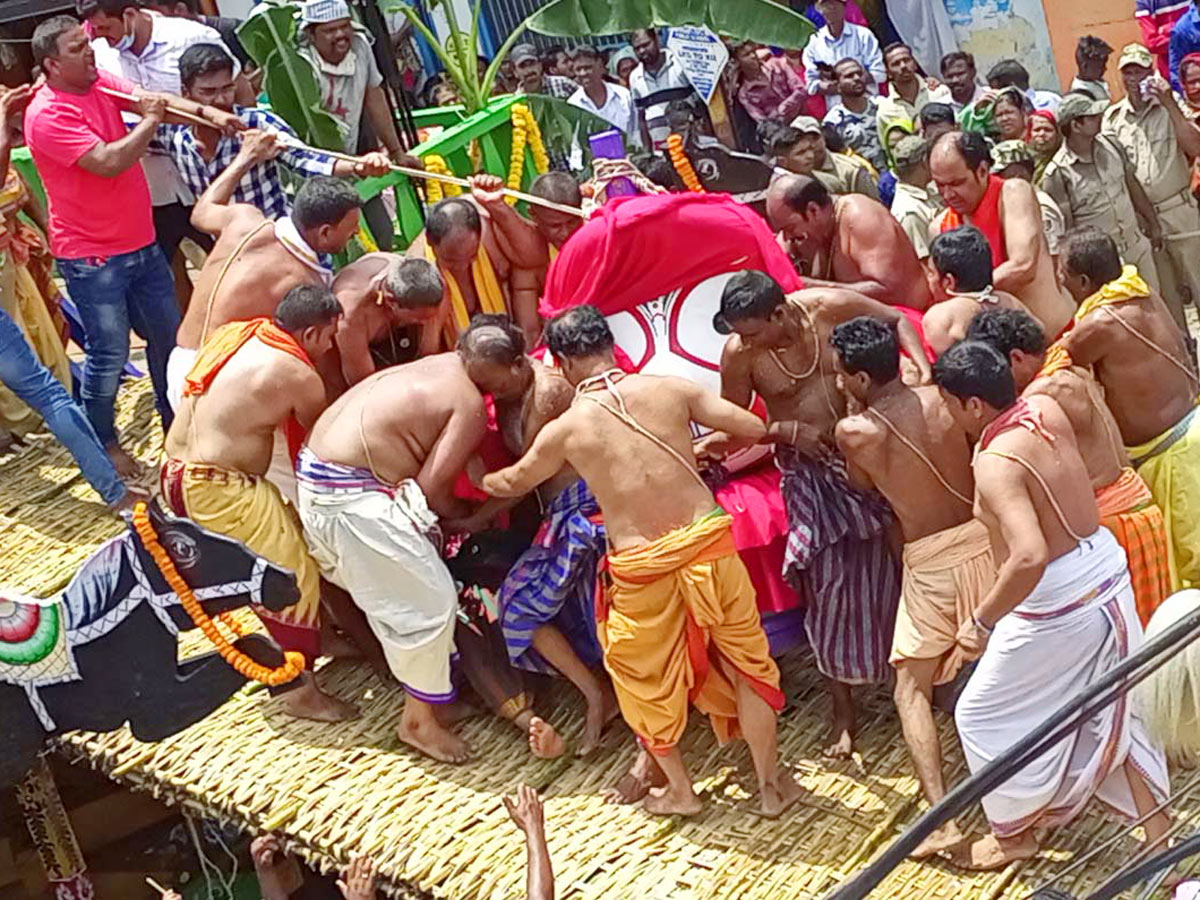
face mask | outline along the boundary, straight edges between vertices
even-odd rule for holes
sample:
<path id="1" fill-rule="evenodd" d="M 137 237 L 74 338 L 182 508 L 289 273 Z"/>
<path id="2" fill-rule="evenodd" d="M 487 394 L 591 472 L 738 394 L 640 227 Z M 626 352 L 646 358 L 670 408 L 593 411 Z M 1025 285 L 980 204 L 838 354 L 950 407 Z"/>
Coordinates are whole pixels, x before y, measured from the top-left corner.
<path id="1" fill-rule="evenodd" d="M 113 48 L 118 52 L 123 52 L 132 48 L 134 41 L 134 35 L 127 33 L 125 33 L 119 42 Z"/>

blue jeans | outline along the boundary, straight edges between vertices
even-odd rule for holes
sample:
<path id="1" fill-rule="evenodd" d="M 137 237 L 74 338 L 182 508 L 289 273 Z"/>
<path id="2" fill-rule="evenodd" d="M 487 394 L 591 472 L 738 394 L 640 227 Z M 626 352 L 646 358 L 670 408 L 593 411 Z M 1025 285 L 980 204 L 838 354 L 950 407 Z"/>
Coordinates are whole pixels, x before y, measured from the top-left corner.
<path id="1" fill-rule="evenodd" d="M 8 314 L 0 309 L 0 380 L 19 398 L 40 414 L 57 439 L 71 452 L 85 477 L 107 503 L 112 504 L 122 500 L 126 493 L 126 488 L 82 409 L 63 386 L 35 356 L 19 327 Z"/>
<path id="2" fill-rule="evenodd" d="M 80 395 L 95 431 L 105 445 L 116 444 L 114 405 L 123 368 L 129 357 L 130 328 L 147 342 L 147 361 L 165 431 L 173 418 L 167 398 L 166 367 L 180 321 L 171 269 L 156 243 L 139 250 L 106 258 L 58 259 L 58 266 L 82 320 L 88 346 Z"/>

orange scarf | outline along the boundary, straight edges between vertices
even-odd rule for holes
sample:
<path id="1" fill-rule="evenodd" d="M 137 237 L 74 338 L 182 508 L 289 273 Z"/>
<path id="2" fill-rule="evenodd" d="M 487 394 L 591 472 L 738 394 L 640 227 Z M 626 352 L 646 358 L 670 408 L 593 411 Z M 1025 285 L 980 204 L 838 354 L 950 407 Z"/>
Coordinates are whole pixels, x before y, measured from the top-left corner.
<path id="1" fill-rule="evenodd" d="M 942 217 L 940 231 L 943 233 L 969 223 L 980 229 L 987 239 L 990 246 L 993 266 L 997 267 L 1007 260 L 1002 224 L 999 207 L 1004 180 L 996 175 L 990 175 L 987 189 L 978 207 L 969 217 L 969 222 L 953 209 L 947 209 Z"/>
<path id="2" fill-rule="evenodd" d="M 1030 405 L 1026 398 L 1021 397 L 983 430 L 979 443 L 979 451 L 985 450 L 992 441 L 1001 434 L 1014 428 L 1022 427 L 1050 442 L 1054 440 L 1053 435 L 1045 429 L 1041 412 Z"/>

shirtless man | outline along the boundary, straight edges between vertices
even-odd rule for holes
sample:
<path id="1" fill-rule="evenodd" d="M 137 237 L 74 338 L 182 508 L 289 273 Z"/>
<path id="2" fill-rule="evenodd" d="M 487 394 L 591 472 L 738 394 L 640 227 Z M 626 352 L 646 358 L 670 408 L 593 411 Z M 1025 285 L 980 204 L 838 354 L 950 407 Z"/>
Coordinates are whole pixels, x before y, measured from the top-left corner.
<path id="1" fill-rule="evenodd" d="M 827 678 L 833 701 L 832 737 L 825 754 L 838 759 L 852 756 L 856 717 L 851 685 L 890 682 L 888 659 L 900 589 L 899 567 L 888 541 L 894 515 L 877 493 L 858 490 L 847 481 L 843 459 L 833 453 L 834 427 L 845 411 L 829 340 L 834 327 L 862 315 L 875 317 L 895 328 L 901 348 L 912 357 L 922 383 L 929 383 L 929 365 L 913 325 L 898 309 L 838 286 L 805 289 L 786 296 L 775 281 L 760 271 L 744 271 L 727 282 L 713 327 L 731 335 L 722 354 L 722 396 L 742 407 L 748 407 L 755 392 L 765 401 L 770 418 L 768 439 L 776 444 L 776 463 L 783 473 L 782 490 L 791 526 L 783 574 L 808 603 L 804 624 L 821 672 Z M 700 442 L 705 455 L 721 451 L 724 436 L 716 435 Z"/>
<path id="2" fill-rule="evenodd" d="M 1017 297 L 1043 325 L 1048 335 L 1057 336 L 1070 322 L 1074 306 L 1068 294 L 1059 286 L 1046 239 L 1039 203 L 1033 185 L 1017 179 L 1005 180 L 991 173 L 991 153 L 986 141 L 980 134 L 956 132 L 942 136 L 934 145 L 930 157 L 931 174 L 948 209 L 933 224 L 931 236 L 968 224 L 975 225 L 983 232 L 990 246 L 994 271 L 992 286 Z"/>
<path id="3" fill-rule="evenodd" d="M 516 465 L 484 477 L 483 489 L 496 496 L 523 495 L 569 465 L 587 482 L 603 511 L 609 543 L 608 585 L 597 611 L 599 635 L 623 716 L 654 760 L 663 785 L 649 790 L 646 809 L 660 815 L 693 815 L 702 810 L 678 746 L 685 729 L 690 695 L 697 708 L 708 713 L 719 740 L 726 741 L 740 728 L 750 745 L 760 789 L 762 814 L 778 817 L 801 793 L 790 774 L 778 767 L 774 716 L 784 701 L 755 603 L 754 591 L 732 540 L 732 519 L 720 509 L 698 473 L 692 447 L 691 422 L 724 431 L 749 446 L 765 435 L 759 418 L 681 378 L 627 375 L 615 366 L 613 336 L 602 314 L 592 306 L 578 306 L 561 314 L 547 325 L 547 343 L 578 396 L 568 411 L 541 429 L 527 454 Z M 688 651 L 687 630 L 698 626 L 704 634 L 709 663 L 706 677 L 699 677 Z M 644 755 L 634 767 L 652 768 Z"/>
<path id="4" fill-rule="evenodd" d="M 953 683 L 967 660 L 956 640 L 960 625 L 969 620 L 995 579 L 995 566 L 987 530 L 973 515 L 974 483 L 969 442 L 934 386 L 910 387 L 901 382 L 899 345 L 893 328 L 877 319 L 860 317 L 836 326 L 832 333 L 838 376 L 849 414 L 835 428 L 836 444 L 846 460 L 852 485 L 877 490 L 889 501 L 905 538 L 902 591 L 890 661 L 896 670 L 895 700 L 905 738 L 927 801 L 934 806 L 946 796 L 941 747 L 933 712 L 934 686 Z M 912 855 L 919 859 L 960 844 L 964 838 L 953 820 L 929 837 Z"/>
<path id="5" fill-rule="evenodd" d="M 939 234 L 931 244 L 929 257 L 924 265 L 931 292 L 936 302 L 926 313 L 922 321 L 925 338 L 938 356 L 966 335 L 970 323 L 980 311 L 991 308 L 1027 310 L 1025 306 L 1011 294 L 995 289 L 991 255 L 987 239 L 979 229 L 968 225 Z"/>
<path id="6" fill-rule="evenodd" d="M 206 337 L 228 322 L 270 315 L 286 292 L 300 284 L 329 285 L 333 274 L 322 264 L 319 254 L 341 252 L 357 231 L 362 202 L 355 188 L 341 179 L 319 176 L 308 179 L 298 191 L 291 215 L 271 222 L 255 206 L 230 202 L 233 193 L 248 169 L 276 155 L 279 149 L 272 134 L 251 131 L 244 133 L 242 147 L 234 161 L 198 199 L 192 214 L 193 225 L 218 239 L 196 281 L 194 296 L 177 333 L 177 346 L 168 361 L 168 392 L 177 404 L 182 382 Z"/>
<path id="7" fill-rule="evenodd" d="M 1110 532 L 1101 527 L 1090 479 L 1067 416 L 1054 401 L 1042 395 L 1019 399 L 1010 367 L 999 352 L 984 342 L 965 341 L 952 348 L 935 364 L 935 377 L 953 417 L 977 445 L 975 513 L 988 528 L 999 569 L 993 588 L 958 633 L 958 643 L 969 657 L 981 657 L 955 709 L 956 724 L 970 771 L 978 772 L 1036 727 L 1062 698 L 1071 697 L 1136 652 L 1142 640 L 1124 554 Z M 1171 820 L 1166 812 L 1149 815 L 1169 793 L 1165 757 L 1154 747 L 1131 704 L 1102 709 L 1069 740 L 1062 741 L 982 798 L 992 833 L 964 848 L 955 861 L 968 869 L 993 870 L 1037 854 L 1036 828 L 1070 822 L 1094 795 L 1129 818 L 1146 817 L 1145 827 L 1152 846 L 1164 839 Z M 1119 740 L 1125 752 L 1112 753 L 1112 745 Z"/>
<path id="8" fill-rule="evenodd" d="M 461 516 L 466 510 L 454 494 L 454 483 L 485 434 L 487 418 L 482 392 L 503 401 L 524 393 L 533 377 L 519 331 L 504 317 L 480 317 L 464 332 L 458 352 L 439 354 L 379 372 L 356 384 L 331 405 L 315 425 L 298 462 L 300 514 L 312 553 L 327 578 L 350 593 L 380 640 L 389 666 L 408 694 L 397 733 L 403 741 L 437 760 L 461 764 L 470 757 L 468 745 L 447 728 L 456 692 L 450 678 L 458 604 L 456 585 L 441 557 L 439 517 Z M 562 739 L 525 704 L 517 703 L 508 718 L 528 735 L 535 755 L 554 756 L 562 753 Z"/>
<path id="9" fill-rule="evenodd" d="M 788 175 L 775 180 L 768 189 L 767 208 L 770 225 L 785 238 L 802 246 L 802 252 L 815 252 L 814 277 L 806 277 L 805 283 L 812 287 L 843 287 L 881 302 L 923 311 L 930 305 L 931 297 L 912 243 L 886 207 L 869 198 L 854 194 L 833 198 L 821 182 L 810 176 Z"/>
<path id="10" fill-rule="evenodd" d="M 234 323 L 216 332 L 187 375 L 178 414 L 165 439 L 166 461 L 161 469 L 162 494 L 173 511 L 212 531 L 238 540 L 258 555 L 295 573 L 300 595 L 299 603 L 280 615 L 258 612 L 269 632 L 283 649 L 304 654 L 307 665 L 298 688 L 285 694 L 284 707 L 290 715 L 334 722 L 357 715 L 352 706 L 319 691 L 310 669 L 321 650 L 319 626 L 320 590 L 318 567 L 309 555 L 298 521 L 275 485 L 266 479 L 276 430 L 292 417 L 307 429 L 326 406 L 325 389 L 311 361 L 331 346 L 341 308 L 328 288 L 304 285 L 292 289 L 277 306 L 274 317 Z"/>
<path id="11" fill-rule="evenodd" d="M 1170 593 L 1169 546 L 1162 511 L 1142 478 L 1132 469 L 1116 422 L 1105 401 L 1102 389 L 1088 371 L 1064 358 L 1047 364 L 1042 327 L 1026 312 L 1015 310 L 988 310 L 980 313 L 970 324 L 967 337 L 990 344 L 1009 360 L 1017 388 L 1024 396 L 1045 395 L 1056 401 L 1070 419 L 1080 452 L 1091 479 L 1102 521 L 1126 551 L 1139 615 L 1144 625 Z"/>
<path id="12" fill-rule="evenodd" d="M 436 320 L 423 327 L 419 345 L 422 357 L 451 346 L 476 313 L 509 314 L 525 333 L 527 345 L 533 347 L 541 335 L 541 321 L 537 310 L 541 278 L 546 264 L 546 256 L 538 250 L 537 235 L 524 231 L 511 232 L 494 226 L 491 209 L 503 201 L 502 186 L 491 176 L 475 176 L 472 197 L 451 197 L 436 204 L 426 216 L 426 227 L 409 248 L 406 255 L 436 263 L 445 281 L 444 299 Z"/>
<path id="13" fill-rule="evenodd" d="M 323 358 L 322 374 L 332 395 L 336 396 L 374 373 L 378 367 L 371 346 L 393 335 L 393 330 L 410 326 L 422 326 L 435 317 L 443 296 L 444 284 L 435 266 L 426 260 L 409 258 L 395 253 L 378 252 L 367 254 L 342 268 L 334 278 L 332 288 L 344 310 L 332 351 Z"/>
<path id="14" fill-rule="evenodd" d="M 1181 332 L 1162 299 L 1151 291 L 1132 266 L 1122 267 L 1114 239 L 1092 227 L 1069 232 L 1059 263 L 1063 283 L 1080 305 L 1072 328 L 1059 343 L 1062 349 L 1076 365 L 1091 367 L 1106 396 L 1133 465 L 1144 478 L 1164 514 L 1172 551 L 1171 572 L 1173 589 L 1200 584 L 1200 458 L 1200 418 L 1197 414 L 1198 381 Z"/>
<path id="15" fill-rule="evenodd" d="M 603 659 L 595 628 L 595 588 L 597 567 L 606 550 L 606 535 L 598 504 L 586 484 L 569 464 L 536 487 L 540 507 L 545 511 L 545 522 L 530 548 L 513 565 L 500 591 L 500 621 L 511 663 L 520 669 L 545 674 L 562 674 L 581 692 L 587 704 L 586 722 L 575 755 L 587 756 L 597 747 L 604 727 L 620 713 L 608 678 L 596 673 Z M 574 398 L 574 390 L 559 370 L 532 359 L 534 381 L 523 395 L 496 403 L 497 420 L 507 449 L 516 459 L 527 453 L 541 429 L 568 410 Z M 447 524 L 454 531 L 475 532 L 485 529 L 499 511 L 513 507 L 525 497 L 491 498 L 466 520 Z"/>
<path id="16" fill-rule="evenodd" d="M 497 193 L 505 184 L 498 176 L 478 175 L 473 180 L 476 189 L 473 195 L 483 203 L 498 231 L 502 232 L 510 243 L 517 245 L 532 239 L 536 242 L 536 249 L 547 265 L 552 261 L 565 243 L 587 221 L 584 217 L 530 204 L 529 219 L 524 218 Z M 557 203 L 578 208 L 582 207 L 582 197 L 578 182 L 567 172 L 551 171 L 538 176 L 532 183 L 529 192 L 533 195 Z"/>

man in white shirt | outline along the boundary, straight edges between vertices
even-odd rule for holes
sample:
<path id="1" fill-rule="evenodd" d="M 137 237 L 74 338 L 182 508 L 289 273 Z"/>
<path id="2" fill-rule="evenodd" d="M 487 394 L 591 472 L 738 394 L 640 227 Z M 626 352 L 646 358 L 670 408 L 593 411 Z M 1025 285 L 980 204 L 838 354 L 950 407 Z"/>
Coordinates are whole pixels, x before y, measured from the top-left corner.
<path id="1" fill-rule="evenodd" d="M 631 43 L 640 64 L 630 73 L 629 88 L 641 120 L 643 142 L 657 150 L 664 148 L 670 132 L 667 116 L 667 105 L 674 100 L 685 100 L 696 94 L 682 67 L 670 51 L 662 48 L 657 33 L 653 28 L 632 32 Z"/>
<path id="2" fill-rule="evenodd" d="M 878 41 L 869 29 L 846 21 L 846 0 L 818 0 L 817 7 L 827 24 L 812 36 L 802 55 L 809 94 L 825 95 L 828 106 L 832 108 L 841 102 L 837 82 L 833 75 L 833 67 L 842 60 L 850 58 L 858 61 L 868 73 L 868 88 L 871 93 L 878 93 L 878 87 L 886 81 L 886 73 Z"/>
<path id="3" fill-rule="evenodd" d="M 641 139 L 636 110 L 629 90 L 620 85 L 608 83 L 604 79 L 604 67 L 597 51 L 589 46 L 581 46 L 573 51 L 570 63 L 576 81 L 580 86 L 567 102 L 602 118 L 624 133 L 628 146 L 641 146 Z"/>
<path id="4" fill-rule="evenodd" d="M 75 7 L 81 19 L 88 24 L 95 38 L 92 44 L 98 67 L 135 83 L 145 90 L 178 96 L 182 94 L 178 60 L 189 47 L 202 43 L 219 45 L 227 52 L 234 67 L 238 102 L 254 105 L 254 92 L 240 74 L 240 66 L 215 30 L 197 21 L 163 16 L 140 8 L 136 0 L 78 0 Z M 188 237 L 205 250 L 212 249 L 212 239 L 191 226 L 190 217 L 196 199 L 167 153 L 152 147 L 142 163 L 150 189 L 157 242 L 170 262 L 174 259 L 182 238 Z"/>
<path id="5" fill-rule="evenodd" d="M 921 110 L 930 102 L 950 103 L 951 94 L 949 88 L 919 74 L 916 61 L 910 47 L 903 43 L 898 42 L 889 45 L 882 51 L 888 82 L 886 96 L 880 99 L 881 118 L 896 119 L 901 114 L 915 123 Z"/>
<path id="6" fill-rule="evenodd" d="M 306 0 L 301 11 L 300 51 L 313 66 L 321 92 L 323 107 L 338 121 L 343 137 L 343 151 L 356 156 L 361 149 L 374 150 L 381 144 L 394 162 L 404 165 L 421 165 L 406 154 L 382 87 L 383 80 L 367 38 L 355 26 L 346 0 Z M 393 225 L 380 195 L 364 204 L 362 212 L 380 249 L 386 251 L 391 250 L 393 241 Z M 359 140 L 364 115 L 370 130 L 370 142 Z"/>
<path id="7" fill-rule="evenodd" d="M 956 115 L 983 98 L 987 90 L 983 85 L 979 84 L 975 60 L 972 54 L 960 51 L 947 54 L 941 61 L 940 68 L 944 84 L 949 88 L 951 95 L 949 103 Z"/>

